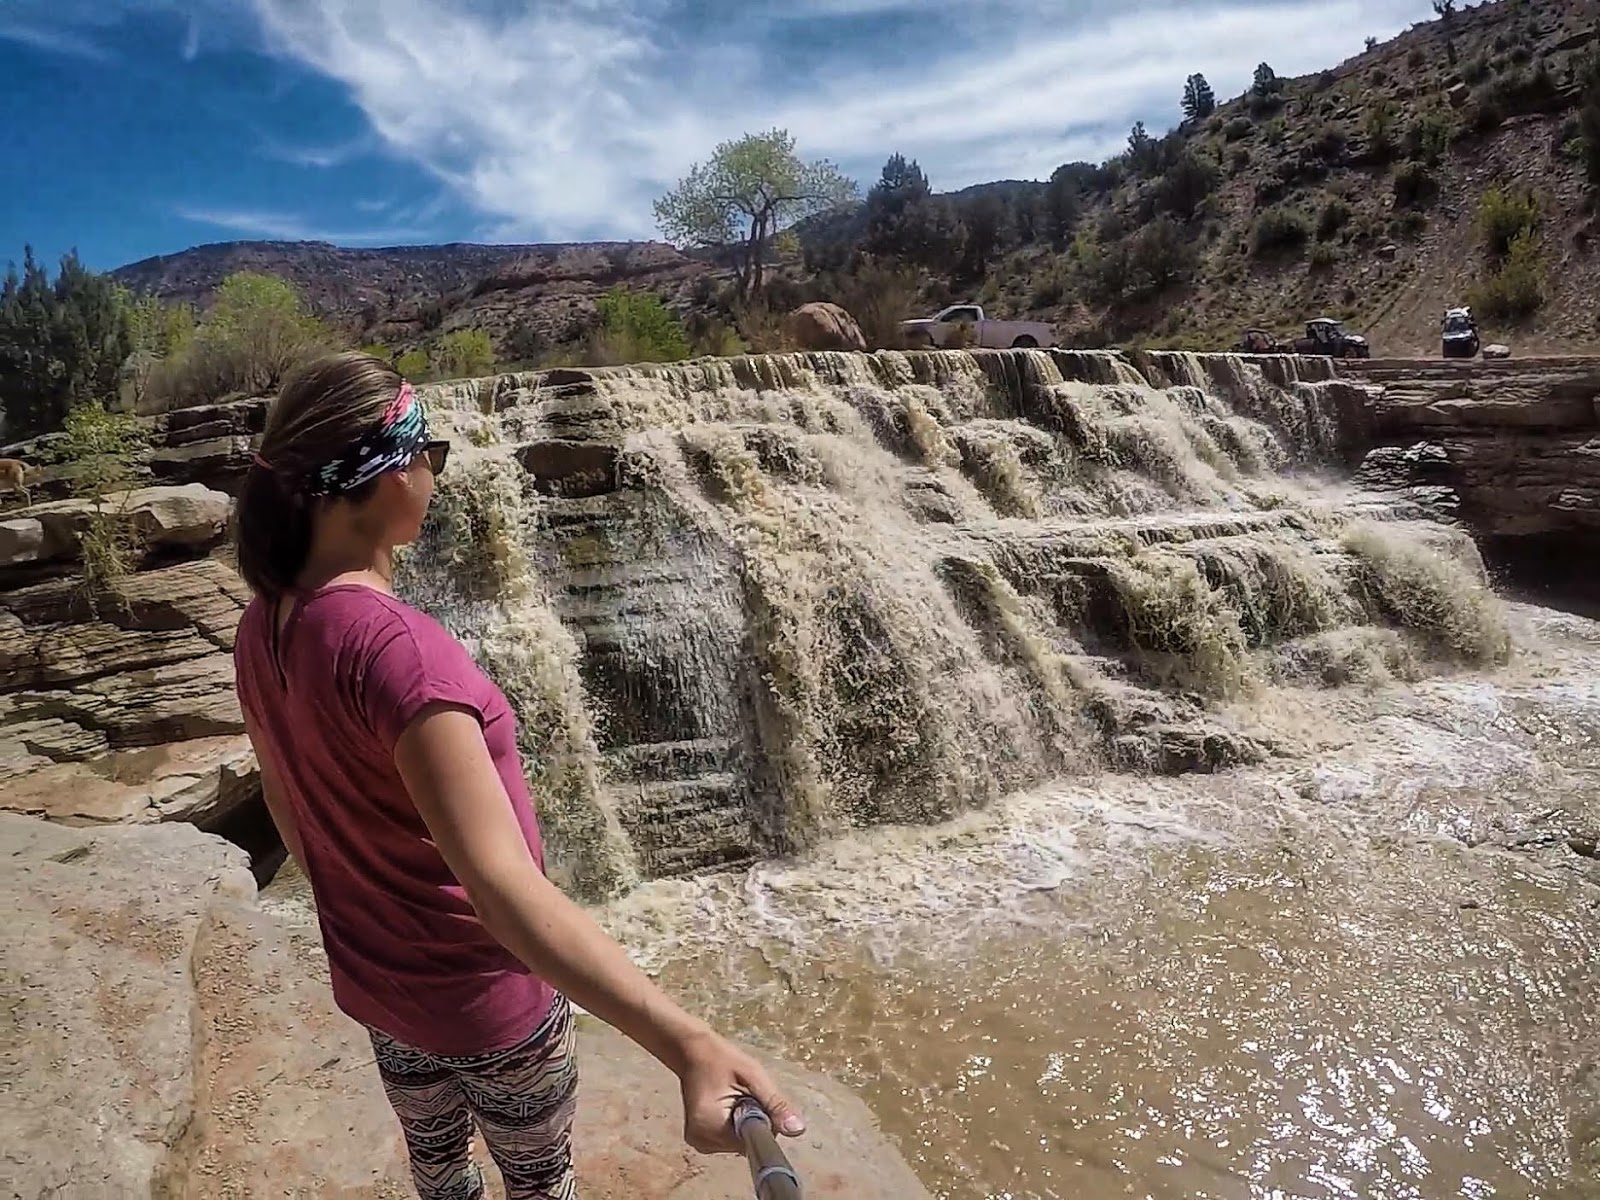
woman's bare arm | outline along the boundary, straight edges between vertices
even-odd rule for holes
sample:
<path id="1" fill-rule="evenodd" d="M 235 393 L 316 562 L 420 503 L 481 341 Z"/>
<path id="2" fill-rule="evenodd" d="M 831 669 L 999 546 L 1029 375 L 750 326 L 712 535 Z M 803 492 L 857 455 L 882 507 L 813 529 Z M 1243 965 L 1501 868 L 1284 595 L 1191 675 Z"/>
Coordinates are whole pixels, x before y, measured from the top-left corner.
<path id="1" fill-rule="evenodd" d="M 730 1125 L 731 1108 L 741 1095 L 752 1095 L 769 1111 L 776 1127 L 791 1135 L 803 1132 L 804 1123 L 757 1062 L 682 1009 L 629 960 L 622 948 L 541 872 L 526 844 L 475 717 L 458 707 L 434 703 L 413 720 L 395 743 L 396 765 L 442 856 L 465 888 L 484 927 L 536 973 L 586 1009 L 621 1030 L 681 1078 L 685 1111 L 685 1136 L 690 1145 L 707 1152 L 739 1150 Z"/>

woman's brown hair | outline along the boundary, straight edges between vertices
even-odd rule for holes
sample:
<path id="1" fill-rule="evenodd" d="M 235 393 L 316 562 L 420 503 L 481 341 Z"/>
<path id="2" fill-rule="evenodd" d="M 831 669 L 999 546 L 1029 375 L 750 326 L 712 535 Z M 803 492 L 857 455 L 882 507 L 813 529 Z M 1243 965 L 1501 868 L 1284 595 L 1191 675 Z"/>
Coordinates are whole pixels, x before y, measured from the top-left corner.
<path id="1" fill-rule="evenodd" d="M 379 424 L 384 411 L 403 383 L 402 377 L 385 361 L 359 352 L 341 352 L 313 360 L 289 379 L 270 407 L 256 463 L 249 469 L 234 510 L 232 530 L 239 570 L 251 590 L 272 598 L 294 590 L 311 550 L 313 506 L 327 501 L 309 498 L 303 489 L 312 470 L 330 461 Z M 339 499 L 359 502 L 373 492 L 375 479 L 342 494 Z"/>

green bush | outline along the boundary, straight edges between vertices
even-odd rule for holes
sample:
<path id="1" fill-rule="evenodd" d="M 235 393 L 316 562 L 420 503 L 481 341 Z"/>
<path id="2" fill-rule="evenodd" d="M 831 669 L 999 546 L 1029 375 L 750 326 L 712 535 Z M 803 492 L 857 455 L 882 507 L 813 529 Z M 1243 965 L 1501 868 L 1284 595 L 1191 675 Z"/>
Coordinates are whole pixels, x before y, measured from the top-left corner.
<path id="1" fill-rule="evenodd" d="M 1539 221 L 1539 210 L 1537 202 L 1531 191 L 1514 192 L 1508 189 L 1492 188 L 1484 194 L 1480 202 L 1478 218 L 1479 231 L 1486 253 L 1497 262 L 1504 260 L 1509 253 L 1513 242 L 1520 236 L 1532 233 Z"/>
<path id="2" fill-rule="evenodd" d="M 1297 210 L 1280 206 L 1267 209 L 1257 217 L 1252 229 L 1251 248 L 1254 255 L 1261 256 L 1298 249 L 1308 241 L 1311 235 L 1311 225 L 1306 216 Z"/>
<path id="3" fill-rule="evenodd" d="M 1468 301 L 1475 310 L 1489 320 L 1508 323 L 1523 320 L 1539 310 L 1545 302 L 1544 280 L 1538 247 L 1532 232 L 1520 234 L 1512 240 L 1503 263 L 1469 291 Z"/>
<path id="4" fill-rule="evenodd" d="M 1395 173 L 1393 183 L 1396 208 L 1420 208 L 1430 204 L 1438 193 L 1438 182 L 1423 162 L 1412 161 L 1402 165 Z"/>
<path id="5" fill-rule="evenodd" d="M 276 276 L 239 271 L 225 278 L 217 289 L 212 306 L 183 349 L 159 363 L 152 369 L 146 390 L 145 408 L 156 411 L 205 403 L 233 393 L 268 395 L 295 368 L 341 343 L 332 330 L 307 310 L 293 285 Z"/>
<path id="6" fill-rule="evenodd" d="M 1247 169 L 1252 161 L 1249 149 L 1239 145 L 1233 149 L 1230 156 L 1229 165 L 1231 175 L 1237 176 Z"/>
<path id="7" fill-rule="evenodd" d="M 1343 199 L 1337 196 L 1329 199 L 1320 211 L 1317 228 L 1317 238 L 1322 241 L 1331 240 L 1348 224 L 1354 214 L 1351 206 Z"/>
<path id="8" fill-rule="evenodd" d="M 658 295 L 616 287 L 602 296 L 596 306 L 602 321 L 600 337 L 609 356 L 623 362 L 658 362 L 682 360 L 690 356 L 690 348 L 682 323 L 665 305 Z"/>
<path id="9" fill-rule="evenodd" d="M 496 365 L 496 355 L 491 339 L 485 331 L 477 329 L 457 329 L 443 335 L 433 341 L 427 349 L 427 357 L 432 374 L 441 379 L 458 379 L 479 377 L 493 373 Z"/>
<path id="10" fill-rule="evenodd" d="M 1339 256 L 1337 249 L 1332 245 L 1326 242 L 1319 242 L 1313 246 L 1310 254 L 1309 261 L 1311 267 L 1318 270 L 1330 268 L 1337 263 Z"/>
<path id="11" fill-rule="evenodd" d="M 1235 142 L 1251 135 L 1255 129 L 1255 124 L 1247 116 L 1239 115 L 1230 119 L 1223 128 L 1223 136 L 1227 142 Z"/>
<path id="12" fill-rule="evenodd" d="M 1371 153 L 1374 159 L 1380 162 L 1389 162 L 1396 150 L 1398 117 L 1397 108 L 1387 99 L 1379 99 L 1366 109 L 1363 118 L 1363 130 Z"/>
<path id="13" fill-rule="evenodd" d="M 424 350 L 414 349 L 399 356 L 394 362 L 395 370 L 408 380 L 418 381 L 426 377 L 430 369 L 429 358 Z"/>
<path id="14" fill-rule="evenodd" d="M 1435 109 L 1418 116 L 1407 128 L 1405 138 L 1405 151 L 1408 158 L 1435 167 L 1442 159 L 1454 139 L 1455 127 L 1453 119 L 1442 110 Z"/>
<path id="15" fill-rule="evenodd" d="M 83 569 L 79 588 L 90 610 L 98 616 L 100 600 L 108 595 L 120 595 L 119 585 L 130 571 L 140 548 L 136 528 L 126 515 L 126 496 L 135 481 L 135 455 L 147 444 L 143 433 L 132 414 L 110 412 L 93 402 L 79 405 L 66 414 L 58 450 L 75 494 L 93 501 L 79 536 L 79 550 Z"/>

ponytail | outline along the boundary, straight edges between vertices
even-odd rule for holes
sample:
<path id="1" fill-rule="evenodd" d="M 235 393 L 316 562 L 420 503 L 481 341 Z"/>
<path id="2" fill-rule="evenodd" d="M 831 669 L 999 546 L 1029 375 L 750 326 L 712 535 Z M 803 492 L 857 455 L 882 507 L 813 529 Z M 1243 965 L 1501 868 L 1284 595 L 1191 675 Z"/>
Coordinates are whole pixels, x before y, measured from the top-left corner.
<path id="1" fill-rule="evenodd" d="M 257 461 L 248 472 L 234 508 L 232 535 L 240 574 L 253 592 L 273 600 L 294 589 L 308 558 L 312 539 L 312 513 L 308 501 L 289 486 L 283 476 Z"/>
<path id="2" fill-rule="evenodd" d="M 310 556 L 316 507 L 331 501 L 310 496 L 304 486 L 313 469 L 329 460 L 377 426 L 404 381 L 388 362 L 355 351 L 326 355 L 306 365 L 288 381 L 272 403 L 259 450 L 237 498 L 232 519 L 232 535 L 239 571 L 248 586 L 258 594 L 273 599 L 294 590 Z M 339 499 L 359 503 L 375 490 L 376 478 L 340 492 Z"/>

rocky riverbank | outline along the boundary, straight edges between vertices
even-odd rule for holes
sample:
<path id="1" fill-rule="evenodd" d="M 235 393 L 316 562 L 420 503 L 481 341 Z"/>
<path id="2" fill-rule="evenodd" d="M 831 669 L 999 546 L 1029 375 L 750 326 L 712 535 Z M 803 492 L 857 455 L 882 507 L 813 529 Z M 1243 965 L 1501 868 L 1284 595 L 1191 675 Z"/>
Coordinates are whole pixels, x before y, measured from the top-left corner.
<path id="1" fill-rule="evenodd" d="M 1139 776 L 1221 772 L 1294 754 L 1292 735 L 1260 731 L 1245 711 L 1267 683 L 1317 694 L 1502 663 L 1510 643 L 1468 529 L 1521 544 L 1585 545 L 1600 485 L 1591 441 L 1600 372 L 1571 362 L 1382 373 L 1313 360 L 1037 352 L 804 355 L 501 377 L 425 388 L 425 401 L 459 447 L 425 538 L 403 565 L 404 587 L 465 637 L 520 710 L 530 773 L 563 883 L 592 895 L 619 894 L 640 880 L 738 868 L 872 826 L 939 824 L 1019 789 L 1109 769 Z M 313 928 L 258 906 L 253 887 L 278 861 L 231 686 L 231 637 L 246 598 L 221 545 L 229 501 L 265 409 L 249 400 L 159 417 L 110 513 L 128 572 L 109 582 L 86 569 L 108 518 L 68 492 L 47 440 L 23 452 L 44 468 L 31 507 L 0 510 L 0 811 L 5 894 L 17 916 L 2 936 L 19 1081 L 0 1101 L 12 1152 L 17 1194 L 243 1196 L 269 1177 L 293 1195 L 392 1195 L 403 1175 L 391 1125 L 353 1029 L 330 1009 Z M 740 1163 L 701 1164 L 677 1148 L 670 1081 L 604 1030 L 591 1032 L 584 1152 L 592 1176 L 631 1196 L 731 1196 L 745 1188 Z M 814 1195 L 921 1195 L 859 1105 L 819 1080 L 806 1099 L 830 1114 L 803 1155 Z"/>
<path id="2" fill-rule="evenodd" d="M 0 1093 L 0 1192 L 8 1196 L 207 1200 L 282 1197 L 398 1198 L 411 1194 L 398 1130 L 381 1092 L 364 1035 L 332 1007 L 315 929 L 263 911 L 243 852 L 182 822 L 153 827 L 80 828 L 0 813 L 0 901 L 8 915 L 0 934 L 7 1085 Z M 738 1158 L 703 1158 L 682 1147 L 676 1080 L 621 1036 L 583 1017 L 583 1079 L 576 1147 L 584 1196 L 606 1200 L 726 1200 L 749 1192 L 748 1170 Z M 812 1132 L 789 1146 L 810 1195 L 895 1200 L 926 1195 L 858 1099 L 827 1080 L 779 1063 L 775 1068 L 812 1122 Z"/>

